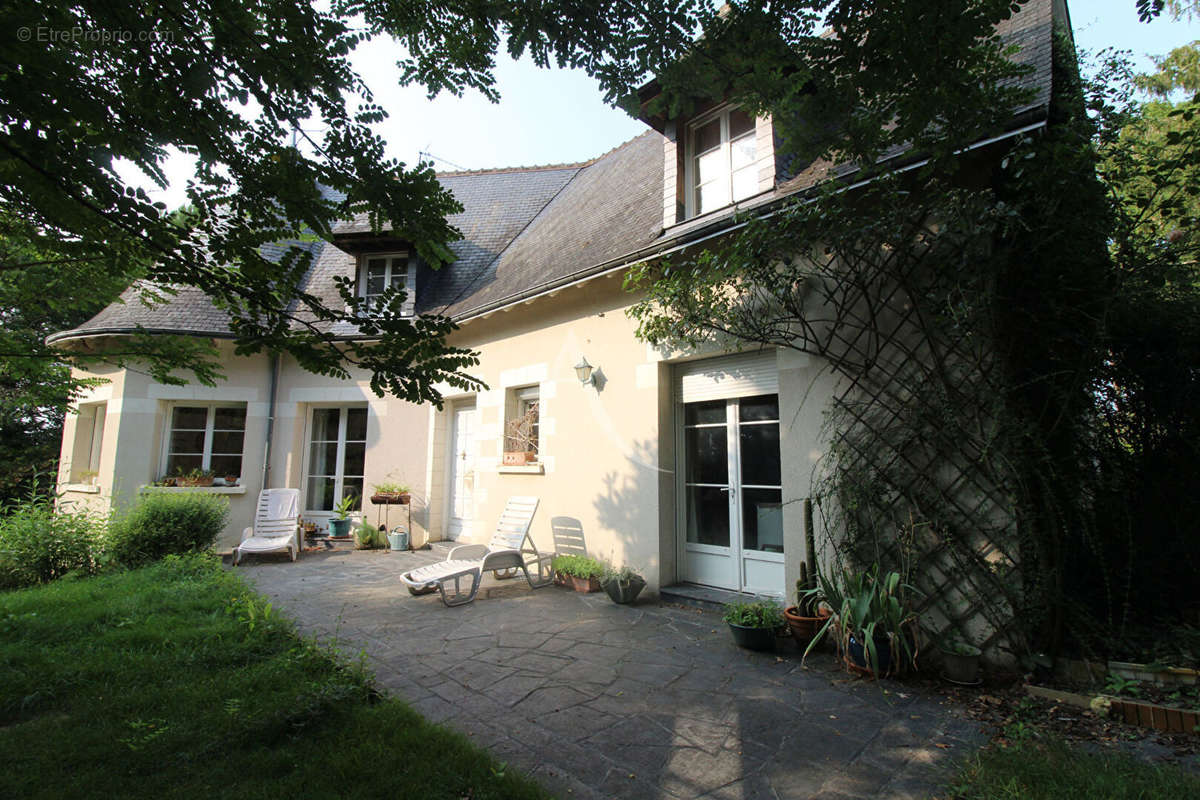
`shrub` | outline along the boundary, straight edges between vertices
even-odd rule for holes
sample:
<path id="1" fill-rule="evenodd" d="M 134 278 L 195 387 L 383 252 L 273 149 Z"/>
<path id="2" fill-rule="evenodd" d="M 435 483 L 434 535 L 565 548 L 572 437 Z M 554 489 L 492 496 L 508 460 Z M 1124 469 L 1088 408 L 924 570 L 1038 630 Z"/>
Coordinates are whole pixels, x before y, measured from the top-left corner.
<path id="1" fill-rule="evenodd" d="M 362 550 L 378 548 L 386 545 L 386 534 L 378 528 L 370 523 L 364 522 L 355 530 L 356 549 Z"/>
<path id="2" fill-rule="evenodd" d="M 73 571 L 92 573 L 96 567 L 101 541 L 99 520 L 87 513 L 56 511 L 51 500 L 41 498 L 8 505 L 0 514 L 0 588 L 14 588 L 48 582 Z"/>
<path id="3" fill-rule="evenodd" d="M 148 493 L 143 495 L 124 517 L 117 520 L 111 527 L 109 545 L 113 559 L 126 566 L 137 566 L 157 560 L 167 555 L 203 551 L 212 547 L 226 522 L 229 510 L 228 502 L 220 496 L 202 493 L 171 494 L 163 493 Z"/>
<path id="4" fill-rule="evenodd" d="M 604 573 L 604 565 L 595 559 L 584 556 L 573 555 L 555 556 L 552 561 L 552 568 L 562 574 L 583 579 L 594 577 L 599 578 Z"/>
<path id="5" fill-rule="evenodd" d="M 780 606 L 771 600 L 761 600 L 752 602 L 735 602 L 726 604 L 723 620 L 728 623 L 746 627 L 776 629 L 782 627 L 785 621 Z"/>

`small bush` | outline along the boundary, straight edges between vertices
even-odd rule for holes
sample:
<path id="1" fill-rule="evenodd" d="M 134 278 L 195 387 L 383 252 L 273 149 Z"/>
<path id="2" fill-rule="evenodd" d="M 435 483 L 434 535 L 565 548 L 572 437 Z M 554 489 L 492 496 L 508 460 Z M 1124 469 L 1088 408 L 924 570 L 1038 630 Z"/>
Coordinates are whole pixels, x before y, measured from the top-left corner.
<path id="1" fill-rule="evenodd" d="M 378 548 L 386 546 L 387 541 L 385 533 L 375 526 L 364 521 L 355 531 L 356 548 L 361 550 Z"/>
<path id="2" fill-rule="evenodd" d="M 117 520 L 111 527 L 109 545 L 113 559 L 126 566 L 139 566 L 162 558 L 167 555 L 203 551 L 211 548 L 225 525 L 229 511 L 228 502 L 220 496 L 202 493 L 173 494 L 159 493 L 143 494 L 124 517 Z"/>
<path id="3" fill-rule="evenodd" d="M 584 556 L 572 555 L 565 555 L 552 558 L 552 568 L 565 575 L 586 579 L 594 577 L 598 578 L 604 573 L 604 565 L 595 559 Z"/>
<path id="4" fill-rule="evenodd" d="M 8 589 L 48 582 L 74 571 L 89 573 L 95 571 L 101 543 L 101 523 L 89 514 L 56 511 L 51 501 L 43 498 L 13 504 L 0 511 L 0 588 Z"/>
<path id="5" fill-rule="evenodd" d="M 735 602 L 726 604 L 723 620 L 728 623 L 746 627 L 776 629 L 782 626 L 785 622 L 781 608 L 775 602 L 768 600 L 762 600 L 751 602 Z"/>

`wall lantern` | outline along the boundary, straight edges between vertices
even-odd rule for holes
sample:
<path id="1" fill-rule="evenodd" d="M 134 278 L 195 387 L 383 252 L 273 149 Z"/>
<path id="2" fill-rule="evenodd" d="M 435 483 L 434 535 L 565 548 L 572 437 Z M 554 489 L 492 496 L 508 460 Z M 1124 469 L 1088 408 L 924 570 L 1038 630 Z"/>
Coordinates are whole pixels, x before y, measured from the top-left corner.
<path id="1" fill-rule="evenodd" d="M 574 367 L 576 374 L 582 385 L 595 385 L 595 378 L 593 374 L 594 367 L 588 363 L 585 357 L 581 356 L 579 361 Z"/>

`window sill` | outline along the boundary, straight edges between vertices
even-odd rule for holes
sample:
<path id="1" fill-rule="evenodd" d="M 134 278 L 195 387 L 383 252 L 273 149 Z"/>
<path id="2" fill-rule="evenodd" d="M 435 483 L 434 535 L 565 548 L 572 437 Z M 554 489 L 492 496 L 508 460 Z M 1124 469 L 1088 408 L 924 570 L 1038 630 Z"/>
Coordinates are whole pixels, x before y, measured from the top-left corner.
<path id="1" fill-rule="evenodd" d="M 544 474 L 544 464 L 538 464 L 515 466 L 499 466 L 497 471 L 501 474 Z"/>
<path id="2" fill-rule="evenodd" d="M 143 485 L 138 488 L 138 493 L 205 493 L 229 495 L 244 495 L 248 490 L 243 486 L 199 486 L 177 487 Z"/>
<path id="3" fill-rule="evenodd" d="M 101 492 L 101 487 L 89 484 L 65 484 L 62 491 L 75 493 L 98 494 Z"/>

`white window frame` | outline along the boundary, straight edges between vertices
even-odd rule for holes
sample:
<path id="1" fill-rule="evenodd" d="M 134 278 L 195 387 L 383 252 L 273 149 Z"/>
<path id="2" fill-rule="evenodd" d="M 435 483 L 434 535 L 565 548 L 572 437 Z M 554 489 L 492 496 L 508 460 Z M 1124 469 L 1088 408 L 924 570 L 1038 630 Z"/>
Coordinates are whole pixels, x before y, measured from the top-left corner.
<path id="1" fill-rule="evenodd" d="M 530 386 L 515 387 L 508 389 L 508 400 L 506 407 L 505 424 L 524 415 L 528 411 L 530 406 L 536 404 L 538 411 L 538 418 L 534 425 L 534 433 L 533 452 L 537 453 L 538 464 L 542 461 L 542 442 L 540 433 L 543 408 L 541 398 L 540 385 L 535 384 Z M 504 450 L 507 437 L 502 429 L 501 449 Z"/>
<path id="2" fill-rule="evenodd" d="M 394 270 L 398 272 L 398 265 L 402 265 L 405 272 L 405 289 L 406 297 L 401 311 L 406 316 L 413 316 L 415 307 L 417 261 L 408 251 L 397 251 L 399 252 L 362 254 L 359 259 L 358 278 L 359 296 L 368 301 L 368 311 L 371 311 L 371 298 L 381 296 L 368 294 L 368 266 L 371 261 L 385 260 L 385 287 L 391 287 Z"/>
<path id="3" fill-rule="evenodd" d="M 742 197 L 734 197 L 733 183 L 732 150 L 729 132 L 729 121 L 730 113 L 741 108 L 735 105 L 726 105 L 711 111 L 687 123 L 684 134 L 685 168 L 684 194 L 685 215 L 687 219 L 728 207 L 757 193 L 757 180 L 755 190 Z M 728 191 L 726 202 L 722 205 L 701 212 L 697 212 L 697 178 L 696 161 L 697 157 L 695 137 L 698 129 L 718 118 L 720 119 L 720 149 L 724 166 L 723 172 L 727 181 Z M 755 159 L 750 168 L 758 161 L 757 132 L 757 118 L 751 117 L 755 125 L 746 135 L 755 138 Z"/>
<path id="4" fill-rule="evenodd" d="M 245 412 L 243 430 L 243 443 L 240 455 L 242 462 L 239 478 L 245 473 L 246 435 L 249 422 L 249 410 L 247 402 L 212 402 L 182 400 L 169 402 L 166 406 L 163 440 L 161 449 L 159 475 L 165 477 L 168 473 L 174 410 L 179 407 L 207 408 L 201 470 L 211 470 L 212 449 L 215 424 L 215 413 L 217 408 L 242 408 Z M 223 456 L 233 454 L 219 453 Z"/>
<path id="5" fill-rule="evenodd" d="M 99 473 L 108 405 L 106 401 L 95 403 L 80 404 L 77 412 L 75 442 L 72 454 L 72 481 L 77 483 L 84 481 L 84 472 Z"/>
<path id="6" fill-rule="evenodd" d="M 370 438 L 361 440 L 364 443 L 364 475 L 345 475 L 345 461 L 346 447 L 348 443 L 358 443 L 360 439 L 348 440 L 348 418 L 350 409 L 361 409 L 366 411 L 368 427 L 371 413 L 369 405 L 357 404 L 347 405 L 314 405 L 309 407 L 304 438 L 304 466 L 302 474 L 304 513 L 309 516 L 319 517 L 336 515 L 336 511 L 311 508 L 310 479 L 315 476 L 311 473 L 312 450 L 314 425 L 313 421 L 315 413 L 319 410 L 337 409 L 339 413 L 336 444 L 335 469 L 333 475 L 323 474 L 314 477 L 333 477 L 335 484 L 333 503 L 335 507 L 344 497 L 346 477 L 363 479 L 363 487 L 359 495 L 359 509 L 350 514 L 361 514 L 366 498 L 365 469 L 365 444 Z M 326 442 L 332 440 L 320 440 Z"/>

